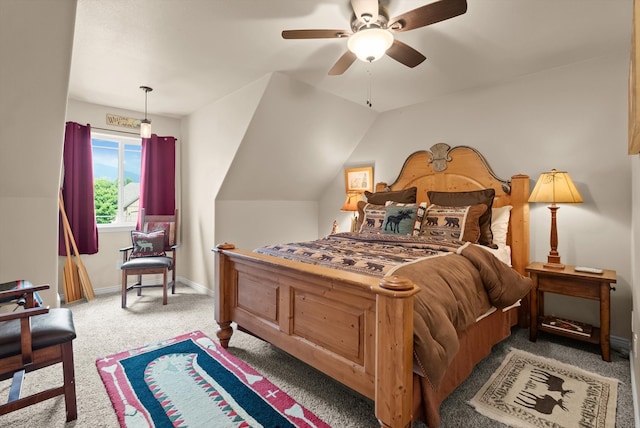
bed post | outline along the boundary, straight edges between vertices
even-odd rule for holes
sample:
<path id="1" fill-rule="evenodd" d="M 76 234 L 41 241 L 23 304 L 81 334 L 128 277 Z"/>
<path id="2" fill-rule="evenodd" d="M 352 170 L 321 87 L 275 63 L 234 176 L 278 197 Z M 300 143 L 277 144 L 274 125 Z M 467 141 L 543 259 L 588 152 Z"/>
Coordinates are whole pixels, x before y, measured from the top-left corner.
<path id="1" fill-rule="evenodd" d="M 227 257 L 221 250 L 234 250 L 236 245 L 225 243 L 217 245 L 214 251 L 217 271 L 215 275 L 215 288 L 214 295 L 215 299 L 214 314 L 215 319 L 219 326 L 216 334 L 223 348 L 227 348 L 233 332 L 231 325 L 231 317 L 230 310 L 231 306 L 229 300 L 231 294 L 226 287 L 231 283 L 228 277 L 233 270 L 226 268 L 229 262 Z"/>
<path id="2" fill-rule="evenodd" d="M 514 252 L 512 259 L 513 268 L 525 276 L 525 269 L 529 262 L 529 233 L 530 229 L 529 220 L 529 207 L 528 203 L 530 184 L 528 175 L 518 174 L 511 177 L 511 204 L 513 205 L 511 216 L 513 220 L 510 225 L 511 229 L 511 246 L 519 250 Z"/>
<path id="3" fill-rule="evenodd" d="M 512 267 L 522 275 L 527 275 L 525 269 L 529 262 L 529 255 L 530 251 L 529 244 L 530 240 L 529 205 L 528 200 L 530 192 L 530 181 L 528 175 L 520 174 L 511 177 L 511 201 L 512 207 L 510 228 L 511 238 L 510 247 L 517 250 L 512 251 Z M 522 306 L 519 315 L 518 323 L 521 327 L 525 328 L 529 326 L 529 299 L 525 297 L 522 301 Z"/>
<path id="4" fill-rule="evenodd" d="M 376 353 L 375 394 L 375 414 L 382 428 L 401 428 L 409 426 L 412 420 L 413 398 L 413 297 L 420 289 L 411 281 L 397 276 L 390 276 L 382 279 L 377 290 L 376 303 Z"/>

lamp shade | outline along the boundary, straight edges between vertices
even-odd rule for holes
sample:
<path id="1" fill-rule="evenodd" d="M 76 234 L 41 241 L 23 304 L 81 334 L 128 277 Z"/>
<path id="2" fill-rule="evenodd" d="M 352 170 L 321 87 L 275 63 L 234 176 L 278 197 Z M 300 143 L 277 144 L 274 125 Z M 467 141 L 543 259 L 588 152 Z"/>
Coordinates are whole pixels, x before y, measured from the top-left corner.
<path id="1" fill-rule="evenodd" d="M 356 55 L 361 61 L 370 62 L 376 61 L 385 55 L 386 51 L 390 48 L 393 43 L 394 39 L 393 35 L 387 30 L 375 27 L 362 29 L 350 36 L 347 43 L 348 49 Z"/>
<path id="2" fill-rule="evenodd" d="M 357 211 L 357 204 L 361 199 L 361 194 L 353 192 L 351 192 L 347 194 L 343 207 L 340 209 L 343 211 Z"/>
<path id="3" fill-rule="evenodd" d="M 537 181 L 528 201 L 530 202 L 559 203 L 582 203 L 583 200 L 581 196 L 568 173 L 552 169 L 551 171 L 542 173 Z"/>

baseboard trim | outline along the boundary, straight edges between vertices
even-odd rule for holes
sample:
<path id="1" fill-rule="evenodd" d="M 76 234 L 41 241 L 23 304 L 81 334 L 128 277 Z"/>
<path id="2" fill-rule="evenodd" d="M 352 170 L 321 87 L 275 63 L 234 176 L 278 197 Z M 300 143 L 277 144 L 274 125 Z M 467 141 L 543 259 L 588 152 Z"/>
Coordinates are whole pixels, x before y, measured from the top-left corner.
<path id="1" fill-rule="evenodd" d="M 201 294 L 205 294 L 210 296 L 214 296 L 214 291 L 200 284 L 194 282 L 182 277 L 179 276 L 175 279 L 180 283 L 186 285 L 197 291 Z"/>
<path id="2" fill-rule="evenodd" d="M 628 352 L 631 350 L 630 341 L 629 339 L 621 338 L 623 337 L 614 336 L 610 336 L 610 344 L 611 348 L 619 350 Z"/>
<path id="3" fill-rule="evenodd" d="M 629 355 L 630 363 L 631 380 L 632 394 L 632 399 L 634 411 L 634 418 L 636 427 L 640 427 L 640 417 L 638 405 L 639 405 L 637 398 L 638 396 L 636 380 L 635 372 L 635 368 L 633 363 L 635 360 L 634 355 L 632 350 Z"/>
<path id="4" fill-rule="evenodd" d="M 196 291 L 200 294 L 205 294 L 210 296 L 214 296 L 214 291 L 202 285 L 189 280 L 183 277 L 177 276 L 176 279 L 177 283 L 182 284 L 188 286 Z M 121 284 L 110 287 L 102 287 L 94 290 L 94 295 L 104 295 L 116 293 L 121 293 Z M 65 303 L 64 300 L 64 296 L 60 294 L 61 303 Z"/>

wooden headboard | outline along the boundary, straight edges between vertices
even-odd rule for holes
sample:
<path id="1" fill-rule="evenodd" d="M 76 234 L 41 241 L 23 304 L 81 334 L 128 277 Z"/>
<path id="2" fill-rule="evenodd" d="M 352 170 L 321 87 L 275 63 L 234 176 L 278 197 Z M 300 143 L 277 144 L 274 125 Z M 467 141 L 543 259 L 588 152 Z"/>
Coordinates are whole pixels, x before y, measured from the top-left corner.
<path id="1" fill-rule="evenodd" d="M 376 191 L 399 190 L 417 186 L 417 202 L 428 201 L 427 190 L 444 191 L 467 191 L 493 188 L 495 192 L 493 207 L 512 206 L 507 241 L 511 248 L 513 268 L 525 275 L 525 268 L 529 262 L 529 208 L 528 201 L 530 189 L 529 176 L 520 174 L 515 175 L 508 180 L 498 178 L 482 154 L 475 149 L 465 146 L 451 147 L 444 143 L 437 143 L 428 150 L 417 151 L 407 158 L 396 180 L 391 184 L 381 182 L 376 184 Z"/>

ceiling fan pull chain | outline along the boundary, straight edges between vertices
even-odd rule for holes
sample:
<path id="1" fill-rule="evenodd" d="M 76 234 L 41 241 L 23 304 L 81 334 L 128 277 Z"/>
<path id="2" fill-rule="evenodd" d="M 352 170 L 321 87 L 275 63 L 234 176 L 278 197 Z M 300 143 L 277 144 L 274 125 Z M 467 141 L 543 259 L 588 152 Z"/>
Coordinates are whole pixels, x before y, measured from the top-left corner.
<path id="1" fill-rule="evenodd" d="M 372 107 L 372 96 L 371 98 L 372 92 L 372 74 L 371 70 L 368 66 L 367 68 L 368 80 L 367 94 L 367 98 L 366 103 L 371 109 Z"/>

